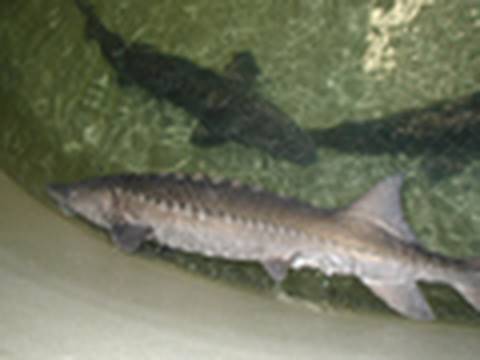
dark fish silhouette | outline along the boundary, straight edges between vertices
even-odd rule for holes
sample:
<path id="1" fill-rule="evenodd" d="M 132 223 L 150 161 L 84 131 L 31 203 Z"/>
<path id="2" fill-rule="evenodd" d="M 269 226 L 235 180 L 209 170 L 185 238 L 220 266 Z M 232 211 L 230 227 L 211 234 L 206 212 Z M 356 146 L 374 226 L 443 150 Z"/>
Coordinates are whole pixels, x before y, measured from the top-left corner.
<path id="1" fill-rule="evenodd" d="M 412 319 L 425 320 L 434 319 L 434 314 L 417 286 L 417 281 L 446 283 L 454 287 L 476 310 L 480 312 L 480 264 L 478 260 L 453 259 L 430 251 L 421 246 L 403 216 L 400 192 L 403 180 L 402 176 L 389 177 L 376 185 L 358 200 L 346 208 L 325 210 L 288 198 L 283 198 L 268 192 L 221 180 L 211 180 L 200 175 L 165 174 L 161 175 L 124 175 L 103 177 L 70 184 L 49 185 L 48 192 L 61 208 L 80 217 L 108 231 L 114 243 L 126 252 L 134 252 L 146 241 L 153 241 L 169 248 L 237 261 L 259 261 L 274 281 L 281 282 L 286 276 L 289 268 L 297 269 L 307 267 L 321 270 L 328 275 L 336 274 L 356 276 L 392 309 Z"/>
<path id="2" fill-rule="evenodd" d="M 423 166 L 432 179 L 437 179 L 459 172 L 480 155 L 480 92 L 476 92 L 454 100 L 445 100 L 437 102 L 425 108 L 404 111 L 378 119 L 350 121 L 346 121 L 335 127 L 324 129 L 314 129 L 307 131 L 319 147 L 328 147 L 344 152 L 363 154 L 404 154 L 410 157 L 423 157 Z"/>
<path id="3" fill-rule="evenodd" d="M 151 46 L 140 43 L 127 43 L 117 34 L 113 33 L 106 28 L 96 15 L 93 8 L 88 2 L 78 0 L 74 1 L 86 18 L 86 36 L 97 41 L 103 55 L 117 72 L 122 84 L 135 84 L 145 89 L 158 99 L 165 99 L 184 109 L 201 122 L 192 135 L 192 142 L 198 145 L 211 145 L 218 144 L 226 140 L 230 140 L 261 149 L 276 157 L 285 159 L 298 164 L 306 165 L 316 161 L 316 149 L 312 139 L 283 112 L 277 107 L 253 92 L 251 88 L 256 77 L 260 71 L 252 55 L 248 52 L 237 53 L 231 64 L 227 66 L 226 76 L 222 76 L 211 70 L 199 66 L 184 58 L 157 52 Z"/>

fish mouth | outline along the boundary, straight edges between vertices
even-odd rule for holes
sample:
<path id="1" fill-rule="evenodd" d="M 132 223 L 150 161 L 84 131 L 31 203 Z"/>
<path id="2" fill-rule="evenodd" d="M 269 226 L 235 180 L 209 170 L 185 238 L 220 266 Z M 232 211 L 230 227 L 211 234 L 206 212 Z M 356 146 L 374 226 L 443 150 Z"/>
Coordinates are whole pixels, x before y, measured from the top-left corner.
<path id="1" fill-rule="evenodd" d="M 49 184 L 47 187 L 47 194 L 53 199 L 64 214 L 68 216 L 74 215 L 67 205 L 68 201 L 71 191 L 67 185 L 61 184 Z"/>

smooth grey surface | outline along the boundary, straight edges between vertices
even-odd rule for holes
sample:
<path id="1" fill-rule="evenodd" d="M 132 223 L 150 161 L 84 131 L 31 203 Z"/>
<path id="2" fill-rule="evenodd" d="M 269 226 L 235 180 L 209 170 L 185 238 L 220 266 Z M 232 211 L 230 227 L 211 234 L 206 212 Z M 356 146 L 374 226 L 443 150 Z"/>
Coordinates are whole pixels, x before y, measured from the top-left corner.
<path id="1" fill-rule="evenodd" d="M 190 274 L 170 264 L 122 254 L 96 232 L 45 207 L 28 196 L 4 175 L 0 175 L 0 288 L 0 359 L 161 359 L 391 359 L 477 359 L 480 352 L 479 329 L 448 326 L 439 323 L 421 324 L 394 317 L 376 317 L 320 311 L 300 303 L 287 302 Z"/>

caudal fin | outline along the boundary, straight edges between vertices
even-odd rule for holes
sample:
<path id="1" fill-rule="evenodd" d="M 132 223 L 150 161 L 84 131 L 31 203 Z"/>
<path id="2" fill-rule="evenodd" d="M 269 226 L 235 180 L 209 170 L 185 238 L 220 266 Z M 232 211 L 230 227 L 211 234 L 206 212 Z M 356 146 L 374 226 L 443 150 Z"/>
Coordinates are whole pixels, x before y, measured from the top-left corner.
<path id="1" fill-rule="evenodd" d="M 94 9 L 92 4 L 89 1 L 85 0 L 74 0 L 75 3 L 79 10 L 86 15 L 93 13 Z"/>
<path id="2" fill-rule="evenodd" d="M 393 310 L 411 319 L 425 321 L 434 320 L 435 316 L 414 280 L 406 281 L 402 283 L 394 283 L 371 281 L 363 279 L 364 284 L 366 285 Z"/>
<path id="3" fill-rule="evenodd" d="M 85 31 L 85 35 L 88 40 L 93 40 L 97 41 L 103 54 L 111 64 L 117 71 L 122 72 L 124 64 L 122 55 L 127 46 L 126 42 L 121 37 L 121 36 L 111 31 L 107 28 L 96 14 L 95 9 L 88 0 L 74 0 L 77 7 L 84 16 L 86 20 Z"/>
<path id="4" fill-rule="evenodd" d="M 87 25 L 85 28 L 85 35 L 86 39 L 91 40 L 97 39 L 99 30 L 104 31 L 106 30 L 100 22 L 95 13 L 95 10 L 92 4 L 87 0 L 73 0 L 79 10 L 83 14 L 87 21 Z"/>
<path id="5" fill-rule="evenodd" d="M 467 260 L 466 263 L 469 268 L 466 273 L 463 274 L 460 279 L 453 281 L 452 285 L 467 301 L 476 311 L 480 312 L 480 258 L 476 258 L 471 260 Z"/>
<path id="6" fill-rule="evenodd" d="M 73 0 L 77 7 L 87 20 L 87 26 L 85 31 L 85 35 L 87 39 L 94 39 L 95 37 L 93 30 L 94 29 L 99 27 L 99 21 L 95 13 L 95 9 L 91 3 L 87 0 Z"/>

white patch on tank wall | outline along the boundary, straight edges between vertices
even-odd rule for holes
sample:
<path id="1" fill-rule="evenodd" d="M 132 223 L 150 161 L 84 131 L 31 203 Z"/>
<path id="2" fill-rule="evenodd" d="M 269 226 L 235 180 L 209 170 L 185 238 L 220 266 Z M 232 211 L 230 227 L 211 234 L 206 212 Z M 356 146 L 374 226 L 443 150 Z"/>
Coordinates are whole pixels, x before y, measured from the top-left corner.
<path id="1" fill-rule="evenodd" d="M 393 36 L 397 34 L 418 16 L 423 7 L 433 5 L 435 0 L 396 0 L 394 6 L 388 11 L 380 7 L 373 7 L 370 13 L 369 26 L 369 30 L 367 36 L 367 41 L 369 45 L 365 53 L 363 61 L 363 68 L 365 72 L 372 73 L 381 71 L 386 72 L 390 72 L 396 67 L 395 54 L 395 50 L 390 43 Z"/>

